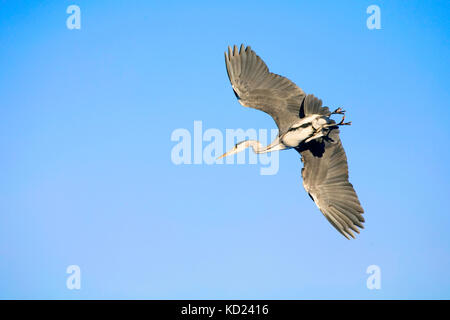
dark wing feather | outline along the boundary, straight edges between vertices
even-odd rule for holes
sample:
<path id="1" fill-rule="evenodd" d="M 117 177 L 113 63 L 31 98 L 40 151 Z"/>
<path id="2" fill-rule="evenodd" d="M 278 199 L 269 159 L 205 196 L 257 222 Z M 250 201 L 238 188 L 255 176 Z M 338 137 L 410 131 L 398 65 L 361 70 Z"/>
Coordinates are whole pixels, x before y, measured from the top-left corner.
<path id="1" fill-rule="evenodd" d="M 308 94 L 304 100 L 301 106 L 300 111 L 300 117 L 302 118 L 309 115 L 313 115 L 317 114 L 319 115 L 328 116 L 328 118 L 331 114 L 328 107 L 322 107 L 322 100 L 318 98 L 311 94 Z"/>
<path id="2" fill-rule="evenodd" d="M 342 234 L 349 239 L 348 235 L 355 237 L 351 230 L 360 233 L 357 227 L 363 228 L 364 219 L 362 215 L 364 211 L 359 201 L 355 191 L 352 185 L 349 181 L 347 159 L 346 155 L 339 137 L 339 129 L 333 129 L 327 138 L 313 141 L 298 148 L 297 151 L 300 152 L 304 166 L 302 170 L 303 184 L 305 189 L 330 223 Z"/>
<path id="3" fill-rule="evenodd" d="M 300 107 L 305 97 L 305 92 L 288 79 L 270 72 L 263 61 L 249 46 L 245 48 L 242 44 L 239 51 L 235 45 L 234 48 L 228 47 L 228 53 L 225 51 L 225 58 L 228 75 L 234 91 L 241 104 L 245 106 L 261 110 L 269 114 L 274 120 L 278 126 L 280 135 L 288 130 L 293 124 L 299 120 Z"/>

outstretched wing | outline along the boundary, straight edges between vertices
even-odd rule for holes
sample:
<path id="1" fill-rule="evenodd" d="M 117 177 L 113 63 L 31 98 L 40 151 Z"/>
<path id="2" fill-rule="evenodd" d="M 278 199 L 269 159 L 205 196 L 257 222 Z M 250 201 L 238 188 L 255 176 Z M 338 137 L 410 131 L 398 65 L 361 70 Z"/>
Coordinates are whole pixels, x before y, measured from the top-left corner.
<path id="1" fill-rule="evenodd" d="M 296 149 L 300 152 L 304 166 L 302 170 L 303 184 L 305 189 L 327 219 L 339 232 L 349 239 L 348 234 L 354 238 L 352 230 L 359 233 L 358 227 L 363 228 L 364 219 L 362 215 L 364 211 L 359 201 L 356 193 L 352 185 L 349 181 L 347 159 L 346 155 L 339 137 L 339 131 L 337 128 L 330 131 L 328 138 L 315 140 Z"/>
<path id="2" fill-rule="evenodd" d="M 298 122 L 300 108 L 305 96 L 305 92 L 288 79 L 279 75 L 269 72 L 268 68 L 264 62 L 249 46 L 245 48 L 242 44 L 239 51 L 235 45 L 234 48 L 228 47 L 228 53 L 225 51 L 225 56 L 226 66 L 229 78 L 234 91 L 239 101 L 243 106 L 250 107 L 261 110 L 269 114 L 274 120 L 278 126 L 280 135 L 287 131 L 293 123 Z"/>

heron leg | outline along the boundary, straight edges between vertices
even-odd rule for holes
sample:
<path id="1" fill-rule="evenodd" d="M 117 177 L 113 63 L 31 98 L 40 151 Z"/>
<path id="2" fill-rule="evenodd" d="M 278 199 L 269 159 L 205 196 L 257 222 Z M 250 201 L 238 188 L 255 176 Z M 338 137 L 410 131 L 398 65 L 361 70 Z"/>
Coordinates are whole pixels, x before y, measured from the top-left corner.
<path id="1" fill-rule="evenodd" d="M 344 114 L 340 122 L 336 124 L 337 126 L 346 125 L 351 125 L 351 122 L 345 122 L 344 124 L 345 116 Z"/>
<path id="2" fill-rule="evenodd" d="M 344 114 L 340 122 L 338 123 L 330 123 L 323 126 L 323 128 L 326 128 L 336 126 L 347 125 L 351 125 L 351 122 L 344 122 L 345 116 Z"/>
<path id="3" fill-rule="evenodd" d="M 345 113 L 339 123 L 329 123 L 324 125 L 312 135 L 312 136 L 305 140 L 305 143 L 307 143 L 315 139 L 325 136 L 326 128 L 339 126 L 346 125 L 351 125 L 351 122 L 344 122 L 345 118 Z M 341 113 L 346 112 L 342 110 L 341 111 L 339 107 L 337 110 L 337 113 Z"/>
<path id="4" fill-rule="evenodd" d="M 321 131 L 317 131 L 314 135 L 309 138 L 305 140 L 305 143 L 307 143 L 313 140 L 324 136 L 324 134 L 323 130 L 319 130 Z"/>

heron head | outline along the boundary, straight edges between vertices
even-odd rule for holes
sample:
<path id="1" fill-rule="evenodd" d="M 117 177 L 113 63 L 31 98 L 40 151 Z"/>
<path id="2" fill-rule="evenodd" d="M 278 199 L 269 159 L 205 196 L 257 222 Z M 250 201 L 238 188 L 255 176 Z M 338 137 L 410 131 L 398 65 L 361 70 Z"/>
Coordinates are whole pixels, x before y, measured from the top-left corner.
<path id="1" fill-rule="evenodd" d="M 218 160 L 231 155 L 236 154 L 244 150 L 249 147 L 249 142 L 248 140 L 237 143 L 231 150 L 230 150 L 221 156 L 216 159 Z"/>

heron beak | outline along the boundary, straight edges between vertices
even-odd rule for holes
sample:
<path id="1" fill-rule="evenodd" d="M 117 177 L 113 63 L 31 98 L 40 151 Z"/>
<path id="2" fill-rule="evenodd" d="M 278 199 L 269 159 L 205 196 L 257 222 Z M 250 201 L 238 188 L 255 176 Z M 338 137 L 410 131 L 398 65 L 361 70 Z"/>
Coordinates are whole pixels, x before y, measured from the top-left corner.
<path id="1" fill-rule="evenodd" d="M 243 150 L 242 148 L 238 148 L 237 145 L 236 146 L 221 156 L 216 159 L 217 160 L 219 160 L 228 156 L 236 154 L 242 151 Z"/>
<path id="2" fill-rule="evenodd" d="M 230 154 L 230 152 L 226 152 L 226 153 L 217 158 L 217 160 L 224 158 Z"/>

